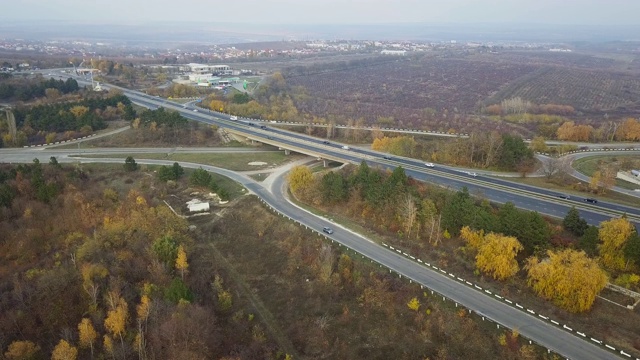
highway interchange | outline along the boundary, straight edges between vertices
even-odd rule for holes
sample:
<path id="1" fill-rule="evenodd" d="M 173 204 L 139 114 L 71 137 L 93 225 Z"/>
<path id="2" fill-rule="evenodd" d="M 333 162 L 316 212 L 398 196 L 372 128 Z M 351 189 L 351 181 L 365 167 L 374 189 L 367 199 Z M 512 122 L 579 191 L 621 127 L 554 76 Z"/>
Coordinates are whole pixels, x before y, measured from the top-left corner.
<path id="1" fill-rule="evenodd" d="M 572 205 L 580 208 L 581 216 L 593 225 L 625 212 L 636 224 L 640 223 L 640 213 L 637 209 L 616 204 L 600 202 L 594 205 L 584 203 L 582 199 L 566 200 L 558 198 L 560 193 L 485 176 L 472 177 L 456 169 L 440 166 L 430 170 L 418 161 L 394 156 L 390 160 L 382 158 L 385 154 L 367 150 L 357 149 L 343 150 L 340 144 L 334 143 L 324 144 L 323 140 L 275 128 L 254 120 L 230 120 L 228 115 L 210 112 L 190 106 L 185 106 L 141 93 L 120 88 L 134 103 L 154 109 L 160 106 L 178 111 L 189 119 L 217 125 L 245 134 L 249 137 L 286 148 L 297 149 L 356 164 L 364 160 L 372 166 L 387 168 L 402 166 L 410 176 L 420 180 L 431 182 L 456 190 L 466 186 L 472 194 L 480 193 L 486 198 L 498 203 L 511 201 L 518 207 L 536 211 L 550 216 L 563 217 Z M 518 330 L 521 335 L 551 350 L 571 359 L 616 359 L 618 355 L 595 343 L 569 333 L 563 328 L 517 308 L 417 262 L 349 231 L 340 230 L 329 236 L 333 240 L 343 244 L 393 271 L 445 296 L 459 304 L 507 327 Z M 268 189 L 247 176 L 231 171 L 204 165 L 180 162 L 185 167 L 200 167 L 226 176 L 240 183 L 274 209 L 295 221 L 317 230 L 329 224 L 327 220 L 304 211 L 287 201 L 283 193 L 284 176 L 280 176 L 272 189 Z M 122 159 L 97 159 L 71 158 L 67 155 L 77 154 L 78 150 L 55 150 L 39 148 L 0 150 L 0 162 L 30 162 L 34 157 L 61 156 L 61 162 L 122 162 Z M 136 159 L 140 164 L 171 164 L 167 161 Z M 132 153 L 143 152 L 143 149 L 126 149 Z M 260 129 L 261 124 L 268 128 Z"/>

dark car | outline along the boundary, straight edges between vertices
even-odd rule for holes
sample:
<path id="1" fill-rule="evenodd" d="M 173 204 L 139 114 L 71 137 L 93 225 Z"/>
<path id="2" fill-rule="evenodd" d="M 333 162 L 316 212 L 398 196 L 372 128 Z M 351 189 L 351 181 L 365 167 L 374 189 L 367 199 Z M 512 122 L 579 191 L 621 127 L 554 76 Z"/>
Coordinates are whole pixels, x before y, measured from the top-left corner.
<path id="1" fill-rule="evenodd" d="M 323 141 L 323 144 L 330 144 L 330 142 L 328 141 Z"/>
<path id="2" fill-rule="evenodd" d="M 253 123 L 247 123 L 251 126 L 255 126 L 255 124 Z"/>
<path id="3" fill-rule="evenodd" d="M 259 127 L 261 128 L 259 129 L 267 129 L 267 127 L 263 125 Z"/>
<path id="4" fill-rule="evenodd" d="M 385 155 L 384 154 L 383 159 L 390 160 L 392 159 L 391 156 L 387 155 Z"/>
<path id="5" fill-rule="evenodd" d="M 596 204 L 599 202 L 596 199 L 592 198 L 585 198 L 584 201 L 590 203 Z"/>
<path id="6" fill-rule="evenodd" d="M 333 229 L 332 229 L 329 227 L 323 227 L 323 230 L 322 231 L 328 234 L 333 234 Z"/>
<path id="7" fill-rule="evenodd" d="M 570 196 L 568 195 L 564 195 L 564 194 L 562 195 L 558 195 L 559 198 L 564 199 L 570 199 Z"/>

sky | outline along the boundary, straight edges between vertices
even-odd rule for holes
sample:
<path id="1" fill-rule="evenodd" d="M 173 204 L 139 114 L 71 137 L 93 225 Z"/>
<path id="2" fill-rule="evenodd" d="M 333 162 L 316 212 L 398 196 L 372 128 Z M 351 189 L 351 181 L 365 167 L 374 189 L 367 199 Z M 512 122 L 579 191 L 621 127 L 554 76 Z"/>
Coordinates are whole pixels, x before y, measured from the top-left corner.
<path id="1" fill-rule="evenodd" d="M 16 0 L 4 1 L 0 8 L 0 20 L 20 21 L 57 20 L 75 22 L 117 23 L 136 24 L 155 22 L 180 21 L 268 24 L 350 24 L 415 23 L 445 24 L 460 23 L 489 24 L 557 24 L 580 25 L 640 25 L 640 0 L 294 0 L 91 0 Z"/>

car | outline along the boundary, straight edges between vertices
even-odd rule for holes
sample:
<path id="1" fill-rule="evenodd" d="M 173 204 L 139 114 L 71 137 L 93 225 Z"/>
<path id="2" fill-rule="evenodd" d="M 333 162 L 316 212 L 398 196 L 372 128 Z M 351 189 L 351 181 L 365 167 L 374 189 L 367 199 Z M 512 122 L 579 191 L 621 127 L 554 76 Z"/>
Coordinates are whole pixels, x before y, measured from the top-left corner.
<path id="1" fill-rule="evenodd" d="M 198 112 L 198 109 L 193 109 L 194 112 Z"/>
<path id="2" fill-rule="evenodd" d="M 434 168 L 435 166 L 433 163 L 429 162 L 424 164 L 426 165 L 425 166 L 430 168 Z"/>
<path id="3" fill-rule="evenodd" d="M 391 156 L 387 155 L 385 155 L 384 154 L 383 159 L 387 160 L 391 160 L 392 159 Z"/>
<path id="4" fill-rule="evenodd" d="M 590 203 L 596 204 L 598 203 L 597 199 L 591 198 L 585 198 L 584 201 Z"/>
<path id="5" fill-rule="evenodd" d="M 570 196 L 565 194 L 558 195 L 558 197 L 562 199 L 568 199 L 566 200 L 570 199 Z"/>
<path id="6" fill-rule="evenodd" d="M 261 124 L 260 129 L 266 129 L 268 128 L 264 125 L 262 125 Z"/>
<path id="7" fill-rule="evenodd" d="M 468 176 L 469 175 L 473 177 L 477 177 L 477 173 L 473 172 L 468 172 Z"/>
<path id="8" fill-rule="evenodd" d="M 332 228 L 328 227 L 323 227 L 322 231 L 328 234 L 333 234 L 333 232 L 334 232 Z"/>
<path id="9" fill-rule="evenodd" d="M 230 116 L 230 120 L 237 120 L 238 119 L 237 116 Z"/>
<path id="10" fill-rule="evenodd" d="M 346 150 L 350 150 L 350 147 L 346 145 L 345 145 L 341 147 L 343 148 L 342 149 Z"/>
<path id="11" fill-rule="evenodd" d="M 255 126 L 255 124 L 253 123 L 248 123 L 249 126 Z"/>
<path id="12" fill-rule="evenodd" d="M 330 144 L 330 142 L 325 140 L 324 142 L 323 140 L 323 144 L 328 144 L 326 145 Z"/>

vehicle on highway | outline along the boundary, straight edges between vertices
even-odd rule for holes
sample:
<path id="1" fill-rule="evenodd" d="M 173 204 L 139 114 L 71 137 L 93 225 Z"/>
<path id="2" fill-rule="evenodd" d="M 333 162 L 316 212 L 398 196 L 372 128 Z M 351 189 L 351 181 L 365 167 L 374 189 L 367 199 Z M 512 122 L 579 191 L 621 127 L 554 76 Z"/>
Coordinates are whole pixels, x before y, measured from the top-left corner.
<path id="1" fill-rule="evenodd" d="M 584 201 L 590 203 L 597 204 L 598 200 L 597 202 L 597 199 L 591 198 L 585 198 Z"/>
<path id="2" fill-rule="evenodd" d="M 425 163 L 425 166 L 430 168 L 434 168 L 435 167 L 434 163 L 428 162 L 429 163 Z"/>
<path id="3" fill-rule="evenodd" d="M 248 123 L 249 126 L 255 126 L 255 124 L 253 123 Z"/>
<path id="4" fill-rule="evenodd" d="M 570 199 L 570 196 L 565 194 L 560 194 L 562 195 L 558 195 L 559 198 L 564 199 Z"/>
<path id="5" fill-rule="evenodd" d="M 333 232 L 334 232 L 332 228 L 328 227 L 323 227 L 323 230 L 322 231 L 328 234 L 333 234 Z"/>
<path id="6" fill-rule="evenodd" d="M 230 116 L 230 120 L 237 120 L 238 119 L 237 116 Z"/>
<path id="7" fill-rule="evenodd" d="M 198 112 L 198 109 L 193 109 L 194 112 Z"/>
<path id="8" fill-rule="evenodd" d="M 346 150 L 350 150 L 350 147 L 346 145 L 345 145 L 341 147 L 343 148 L 342 149 Z"/>
<path id="9" fill-rule="evenodd" d="M 323 140 L 323 144 L 328 144 L 326 145 L 330 144 L 330 142 L 325 140 L 324 142 Z"/>
<path id="10" fill-rule="evenodd" d="M 266 131 L 267 127 L 265 125 L 261 125 L 260 128 L 261 129 L 265 129 Z"/>
<path id="11" fill-rule="evenodd" d="M 477 173 L 473 172 L 468 172 L 467 174 L 473 177 L 477 177 Z"/>
<path id="12" fill-rule="evenodd" d="M 383 159 L 387 160 L 391 160 L 392 159 L 391 156 L 387 155 L 385 155 L 384 154 Z"/>
<path id="13" fill-rule="evenodd" d="M 274 138 L 272 136 L 268 136 L 268 140 L 269 138 L 270 140 Z"/>

